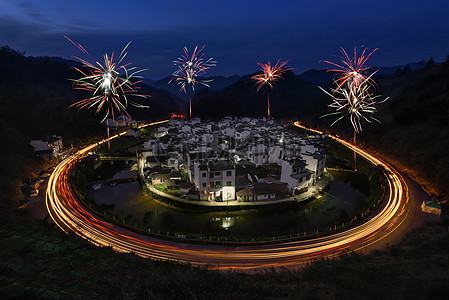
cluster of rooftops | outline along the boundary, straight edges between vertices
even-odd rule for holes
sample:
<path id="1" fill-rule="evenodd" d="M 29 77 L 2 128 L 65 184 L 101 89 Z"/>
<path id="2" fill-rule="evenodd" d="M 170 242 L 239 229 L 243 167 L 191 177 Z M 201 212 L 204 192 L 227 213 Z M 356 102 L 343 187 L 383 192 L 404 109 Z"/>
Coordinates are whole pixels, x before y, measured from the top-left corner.
<path id="1" fill-rule="evenodd" d="M 178 188 L 191 200 L 223 201 L 255 201 L 280 199 L 303 192 L 316 185 L 317 180 L 323 175 L 326 156 L 326 149 L 320 140 L 321 136 L 304 136 L 272 120 L 248 118 L 227 117 L 219 121 L 202 121 L 198 118 L 187 120 L 175 119 L 157 128 L 153 136 L 144 142 L 142 153 L 144 174 L 154 185 L 161 184 Z"/>

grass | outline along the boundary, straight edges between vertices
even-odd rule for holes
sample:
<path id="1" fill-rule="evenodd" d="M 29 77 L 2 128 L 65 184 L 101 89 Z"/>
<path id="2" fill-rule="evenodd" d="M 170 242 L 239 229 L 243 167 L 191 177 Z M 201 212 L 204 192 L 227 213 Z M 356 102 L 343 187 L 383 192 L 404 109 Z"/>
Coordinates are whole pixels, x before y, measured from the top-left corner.
<path id="1" fill-rule="evenodd" d="M 303 270 L 294 271 L 285 269 L 260 271 L 253 274 L 241 274 L 233 271 L 222 272 L 180 264 L 143 259 L 132 254 L 119 254 L 108 248 L 99 248 L 73 235 L 67 235 L 44 222 L 29 222 L 25 217 L 13 215 L 3 210 L 0 221 L 0 298 L 5 299 L 58 299 L 62 298 L 83 299 L 89 298 L 104 299 L 275 299 L 283 298 L 292 299 L 424 299 L 428 298 L 445 299 L 449 298 L 449 235 L 447 231 L 447 224 L 440 222 L 428 224 L 407 235 L 401 243 L 370 254 L 349 254 L 338 260 L 323 260 L 312 263 Z"/>
<path id="2" fill-rule="evenodd" d="M 0 260 L 0 295 L 4 298 L 64 298 L 83 299 L 87 298 L 110 299 L 140 299 L 144 298 L 167 299 L 272 299 L 276 298 L 305 299 L 372 299 L 376 298 L 389 299 L 419 299 L 426 298 L 445 299 L 449 294 L 449 235 L 446 227 L 439 223 L 431 223 L 407 235 L 402 243 L 382 251 L 377 251 L 369 255 L 359 254 L 349 254 L 338 260 L 323 260 L 312 263 L 303 270 L 295 271 L 285 269 L 260 271 L 253 274 L 242 274 L 231 271 L 221 272 L 168 262 L 163 262 L 140 258 L 131 254 L 118 254 L 107 248 L 98 248 L 73 236 L 66 235 L 42 222 L 31 226 L 18 225 L 11 229 L 5 228 L 0 231 L 0 243 L 2 254 Z"/>

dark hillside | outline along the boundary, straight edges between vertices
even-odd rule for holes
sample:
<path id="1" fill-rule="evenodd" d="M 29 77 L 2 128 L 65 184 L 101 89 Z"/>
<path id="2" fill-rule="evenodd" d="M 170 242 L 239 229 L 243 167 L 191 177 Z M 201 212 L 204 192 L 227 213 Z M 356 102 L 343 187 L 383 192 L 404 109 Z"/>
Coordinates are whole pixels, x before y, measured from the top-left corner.
<path id="1" fill-rule="evenodd" d="M 446 200 L 444 188 L 445 182 L 449 181 L 449 155 L 447 150 L 449 146 L 449 62 L 436 65 L 429 64 L 414 71 L 406 67 L 394 74 L 377 76 L 378 93 L 391 98 L 386 102 L 379 105 L 376 116 L 382 123 L 364 123 L 362 132 L 358 136 L 359 143 L 381 153 L 385 156 L 400 162 L 406 166 L 419 172 L 414 175 L 422 177 L 429 189 L 440 197 L 440 201 Z M 332 117 L 319 118 L 331 111 L 327 106 L 332 100 L 318 89 L 317 85 L 301 79 L 304 75 L 297 76 L 290 72 L 286 74 L 284 79 L 278 82 L 270 93 L 271 115 L 276 119 L 301 120 L 308 124 L 352 139 L 352 128 L 347 118 L 329 129 L 329 125 L 336 119 Z M 196 93 L 192 106 L 193 115 L 208 119 L 218 119 L 227 115 L 261 117 L 267 115 L 267 104 L 266 95 L 262 92 L 257 93 L 249 74 L 230 86 L 220 91 L 203 90 Z M 331 84 L 331 79 L 319 85 L 328 90 Z M 319 71 L 310 70 L 310 75 L 316 77 Z"/>
<path id="2" fill-rule="evenodd" d="M 103 114 L 95 115 L 94 109 L 78 111 L 74 108 L 68 108 L 70 104 L 87 97 L 88 94 L 72 90 L 72 82 L 67 78 L 79 78 L 78 72 L 71 67 L 78 63 L 59 58 L 41 57 L 27 57 L 17 51 L 6 46 L 0 48 L 0 137 L 2 141 L 1 153 L 0 172 L 3 179 L 0 183 L 0 197 L 10 198 L 18 190 L 17 185 L 20 177 L 27 177 L 29 172 L 37 161 L 34 157 L 29 142 L 33 139 L 38 139 L 51 134 L 61 135 L 66 147 L 75 141 L 105 134 L 105 126 L 100 124 Z M 140 109 L 130 106 L 129 111 L 132 117 L 141 120 L 153 120 L 167 118 L 171 112 L 176 112 L 180 109 L 167 93 L 142 84 L 142 93 L 153 96 L 146 100 L 145 104 L 149 105 L 151 109 Z M 11 203 L 8 199 L 0 203 Z"/>
<path id="3" fill-rule="evenodd" d="M 388 101 L 378 106 L 378 112 L 376 116 L 382 123 L 363 124 L 363 131 L 358 136 L 359 143 L 374 150 L 379 152 L 386 157 L 399 162 L 407 169 L 418 171 L 413 175 L 421 177 L 431 192 L 437 194 L 440 201 L 448 200 L 445 188 L 449 179 L 449 151 L 449 62 L 424 68 L 414 71 L 408 71 L 388 76 L 381 76 L 377 78 L 379 92 L 386 97 L 391 97 Z M 330 117 L 319 119 L 318 117 L 330 111 L 326 106 L 310 112 L 304 119 L 306 123 L 345 136 L 349 139 L 352 135 L 352 128 L 347 119 L 330 128 L 328 127 L 334 119 Z"/>
<path id="4" fill-rule="evenodd" d="M 51 58 L 32 58 L 6 47 L 1 47 L 0 55 L 0 158 L 0 299 L 7 299 L 285 299 L 449 299 L 449 241 L 447 217 L 420 227 L 405 236 L 404 240 L 383 250 L 370 253 L 347 254 L 339 259 L 313 262 L 302 270 L 281 269 L 277 271 L 264 270 L 251 275 L 234 272 L 220 272 L 167 262 L 156 261 L 129 254 L 116 253 L 107 247 L 97 247 L 73 235 L 66 235 L 60 229 L 46 221 L 38 221 L 14 212 L 13 208 L 21 181 L 40 168 L 44 163 L 33 156 L 29 140 L 49 134 L 62 134 L 65 143 L 106 134 L 103 126 L 98 123 L 102 119 L 91 110 L 77 112 L 66 108 L 82 96 L 72 90 L 71 83 L 67 78 L 76 78 L 76 72 L 70 67 L 75 62 Z M 414 71 L 408 70 L 395 74 L 378 78 L 379 92 L 392 98 L 379 107 L 378 117 L 383 124 L 365 124 L 359 138 L 361 146 L 368 147 L 417 171 L 419 176 L 434 184 L 442 199 L 447 196 L 446 183 L 449 179 L 449 62 Z M 318 118 L 329 111 L 326 105 L 331 101 L 315 85 L 289 72 L 284 81 L 277 84 L 271 94 L 272 114 L 276 119 L 291 118 L 302 120 L 308 125 L 322 128 L 349 138 L 353 133 L 347 120 L 329 129 L 333 118 Z M 248 115 L 257 117 L 266 116 L 266 95 L 256 92 L 247 75 L 232 85 L 219 91 L 204 90 L 196 94 L 192 113 L 211 119 L 227 115 Z M 148 100 L 151 110 L 129 110 L 135 118 L 162 119 L 177 107 L 169 94 L 143 85 L 143 92 L 154 96 Z"/>
<path id="5" fill-rule="evenodd" d="M 204 118 L 217 119 L 227 115 L 244 116 L 261 117 L 267 115 L 267 98 L 266 94 L 267 90 L 262 89 L 257 93 L 253 81 L 249 78 L 253 75 L 242 76 L 235 84 L 218 91 L 204 90 L 197 92 L 193 100 L 192 109 L 194 115 Z M 315 84 L 309 82 L 301 79 L 292 72 L 288 72 L 284 75 L 284 79 L 276 83 L 273 90 L 269 91 L 270 98 L 271 114 L 274 118 L 280 118 L 293 117 L 310 109 L 315 104 L 309 99 L 323 99 L 325 98 Z"/>

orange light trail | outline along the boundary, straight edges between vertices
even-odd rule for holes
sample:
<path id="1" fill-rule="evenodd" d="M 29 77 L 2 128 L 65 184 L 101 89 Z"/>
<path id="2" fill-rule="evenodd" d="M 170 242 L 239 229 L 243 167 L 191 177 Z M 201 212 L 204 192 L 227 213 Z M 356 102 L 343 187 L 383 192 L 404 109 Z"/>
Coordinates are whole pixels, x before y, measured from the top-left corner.
<path id="1" fill-rule="evenodd" d="M 362 156 L 375 166 L 380 166 L 384 169 L 387 182 L 387 188 L 384 200 L 377 213 L 372 215 L 354 227 L 329 235 L 306 240 L 293 240 L 275 244 L 253 245 L 247 243 L 239 246 L 208 244 L 198 244 L 162 239 L 127 229 L 114 223 L 110 223 L 85 206 L 73 190 L 68 176 L 76 162 L 99 145 L 93 144 L 88 146 L 62 161 L 50 176 L 46 194 L 46 203 L 50 216 L 59 227 L 66 232 L 74 232 L 81 237 L 96 245 L 110 247 L 119 252 L 129 252 L 134 253 L 142 257 L 191 263 L 195 265 L 208 265 L 218 269 L 229 269 L 250 270 L 286 266 L 296 267 L 305 265 L 317 259 L 337 257 L 349 251 L 360 251 L 374 244 L 385 245 L 381 242 L 398 228 L 405 220 L 409 212 L 407 187 L 401 175 L 393 168 L 378 158 L 335 136 L 328 136 Z M 295 126 L 310 130 L 296 121 Z M 110 137 L 111 140 L 125 133 L 121 133 Z M 107 142 L 106 138 L 98 144 Z M 316 133 L 323 134 L 319 131 L 311 130 Z"/>

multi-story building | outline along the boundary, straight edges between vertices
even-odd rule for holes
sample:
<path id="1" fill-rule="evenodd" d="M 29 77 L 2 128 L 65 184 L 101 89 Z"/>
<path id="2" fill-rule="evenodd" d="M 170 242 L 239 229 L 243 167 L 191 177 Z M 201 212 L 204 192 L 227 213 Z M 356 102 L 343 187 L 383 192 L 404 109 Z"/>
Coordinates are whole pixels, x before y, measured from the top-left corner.
<path id="1" fill-rule="evenodd" d="M 317 180 L 323 175 L 326 157 L 323 145 L 315 137 L 303 137 L 269 120 L 228 117 L 218 122 L 202 122 L 197 118 L 190 120 L 173 120 L 159 128 L 156 132 L 155 137 L 145 142 L 143 156 L 163 156 L 167 158 L 159 165 L 174 170 L 179 170 L 188 174 L 188 179 L 202 200 L 217 201 L 241 199 L 251 199 L 247 201 L 266 200 L 276 198 L 287 193 L 291 195 L 300 193 L 315 185 Z M 245 186 L 240 186 L 236 191 L 235 172 L 235 165 L 242 162 L 251 164 L 259 169 L 269 170 L 269 164 L 278 166 L 277 171 L 276 184 L 268 184 L 262 187 L 259 182 L 253 182 Z M 244 191 L 238 198 L 236 192 L 245 189 L 254 196 L 249 197 Z M 246 172 L 244 167 L 238 172 Z"/>
<path id="2" fill-rule="evenodd" d="M 200 193 L 200 200 L 219 201 L 235 200 L 235 165 L 229 160 L 215 160 L 213 161 L 207 161 L 206 163 L 194 162 L 194 183 L 196 188 Z"/>
<path id="3" fill-rule="evenodd" d="M 312 177 L 312 172 L 306 168 L 306 162 L 300 159 L 293 159 L 289 160 L 282 160 L 281 165 L 281 182 L 287 183 L 287 189 L 290 193 L 294 194 L 298 194 L 307 190 L 313 184 Z"/>

